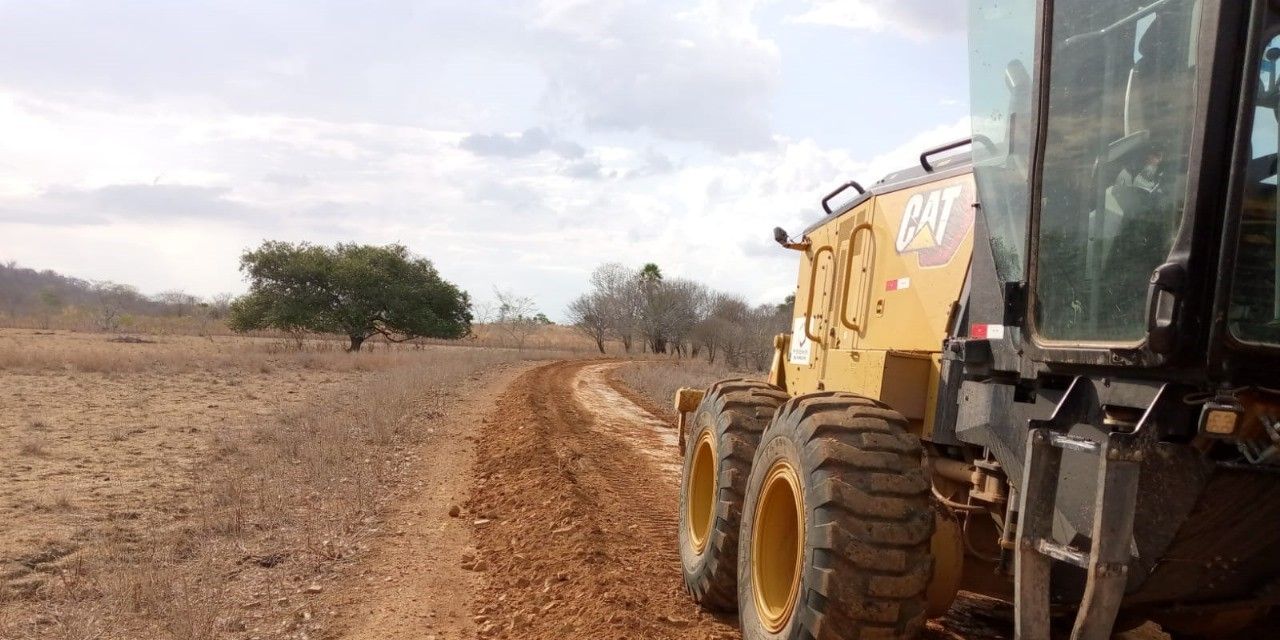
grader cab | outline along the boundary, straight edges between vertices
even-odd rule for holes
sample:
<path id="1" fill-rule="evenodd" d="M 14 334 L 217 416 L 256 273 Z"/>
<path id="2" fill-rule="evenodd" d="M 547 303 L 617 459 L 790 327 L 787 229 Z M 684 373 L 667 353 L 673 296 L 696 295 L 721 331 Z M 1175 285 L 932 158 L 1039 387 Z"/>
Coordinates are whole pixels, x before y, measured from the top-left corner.
<path id="1" fill-rule="evenodd" d="M 684 462 L 679 539 L 685 582 L 694 599 L 707 608 L 738 611 L 744 638 L 914 638 L 929 617 L 944 615 L 960 589 L 1013 602 L 1017 637 L 1047 640 L 1056 624 L 1076 639 L 1100 639 L 1150 618 L 1174 635 L 1219 637 L 1249 629 L 1280 601 L 1280 215 L 1277 163 L 1280 139 L 1280 2 L 1214 0 L 971 0 L 972 141 L 924 152 L 917 167 L 892 174 L 866 189 L 851 182 L 823 201 L 824 216 L 796 237 L 775 229 L 778 244 L 796 252 L 800 265 L 791 332 L 776 339 L 774 364 L 767 381 L 731 380 L 677 394 Z M 832 208 L 840 190 L 855 196 Z"/>

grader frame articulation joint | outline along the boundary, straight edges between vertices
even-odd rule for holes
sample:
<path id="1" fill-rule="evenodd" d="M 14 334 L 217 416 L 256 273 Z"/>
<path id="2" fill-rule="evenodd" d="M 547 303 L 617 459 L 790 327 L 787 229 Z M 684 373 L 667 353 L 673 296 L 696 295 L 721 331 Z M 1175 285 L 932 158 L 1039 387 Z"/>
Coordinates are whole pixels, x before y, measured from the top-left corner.
<path id="1" fill-rule="evenodd" d="M 919 167 L 891 174 L 867 190 L 851 181 L 821 201 L 826 215 L 794 239 L 775 229 L 777 242 L 801 257 L 792 331 L 777 338 L 769 381 L 731 380 L 677 394 L 681 448 L 685 458 L 679 542 L 687 590 L 706 608 L 739 611 L 744 638 L 913 638 L 929 617 L 944 614 L 961 588 L 1013 602 L 1017 637 L 1047 640 L 1054 620 L 1063 620 L 1074 639 L 1091 640 L 1149 618 L 1174 634 L 1218 636 L 1246 629 L 1280 601 L 1280 206 L 1276 163 L 1280 142 L 1280 2 L 1209 0 L 972 0 L 970 32 L 973 135 L 969 154 L 957 154 L 958 143 L 923 153 Z M 858 195 L 836 209 L 830 202 L 850 188 Z"/>

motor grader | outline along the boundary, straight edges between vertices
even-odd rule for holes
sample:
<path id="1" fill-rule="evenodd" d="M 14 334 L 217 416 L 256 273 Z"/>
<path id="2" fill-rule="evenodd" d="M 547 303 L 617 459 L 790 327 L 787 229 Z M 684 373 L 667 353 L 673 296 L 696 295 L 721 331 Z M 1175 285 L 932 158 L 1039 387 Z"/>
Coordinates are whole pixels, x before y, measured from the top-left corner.
<path id="1" fill-rule="evenodd" d="M 730 380 L 676 394 L 684 462 L 678 538 L 685 582 L 694 599 L 708 609 L 738 610 L 744 638 L 914 638 L 930 617 L 944 615 L 961 589 L 1012 602 L 1016 637 L 1098 639 L 1151 619 L 1174 636 L 1225 636 L 1254 626 L 1280 599 L 1280 194 L 1277 186 L 1280 104 L 1280 2 L 1219 0 L 973 0 L 970 5 L 972 140 L 921 154 L 919 166 L 887 176 L 867 189 L 851 182 L 823 200 L 824 216 L 794 238 L 779 228 L 774 237 L 800 261 L 791 332 L 778 337 L 768 381 Z"/>

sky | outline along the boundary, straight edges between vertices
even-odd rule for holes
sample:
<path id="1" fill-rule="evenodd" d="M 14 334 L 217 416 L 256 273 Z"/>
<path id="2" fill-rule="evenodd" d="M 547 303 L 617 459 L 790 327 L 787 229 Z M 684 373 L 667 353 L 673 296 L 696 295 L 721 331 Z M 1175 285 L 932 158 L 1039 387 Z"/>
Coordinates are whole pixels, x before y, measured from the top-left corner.
<path id="1" fill-rule="evenodd" d="M 554 320 L 586 286 L 590 271 L 603 262 L 658 263 L 666 276 L 688 277 L 759 303 L 779 301 L 796 287 L 796 260 L 771 242 L 774 225 L 797 232 L 821 216 L 820 197 L 850 178 L 867 183 L 914 162 L 921 149 L 966 136 L 969 128 L 964 3 L 950 0 L 578 0 L 137 2 L 0 0 L 0 260 L 89 279 L 128 283 L 147 293 L 181 289 L 202 296 L 246 290 L 238 256 L 264 240 L 404 244 L 481 302 L 496 288 L 531 297 Z"/>

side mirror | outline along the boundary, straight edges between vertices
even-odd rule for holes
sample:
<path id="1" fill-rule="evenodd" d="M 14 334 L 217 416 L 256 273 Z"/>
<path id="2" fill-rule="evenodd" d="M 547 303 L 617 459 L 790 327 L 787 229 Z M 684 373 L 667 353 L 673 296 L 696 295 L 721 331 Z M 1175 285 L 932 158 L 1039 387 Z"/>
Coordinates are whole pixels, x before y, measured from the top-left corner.
<path id="1" fill-rule="evenodd" d="M 799 242 L 792 242 L 789 237 L 788 233 L 780 227 L 775 227 L 773 232 L 775 241 L 781 246 L 788 249 L 803 251 L 809 249 L 810 243 L 808 239 L 804 239 Z"/>

